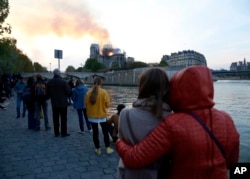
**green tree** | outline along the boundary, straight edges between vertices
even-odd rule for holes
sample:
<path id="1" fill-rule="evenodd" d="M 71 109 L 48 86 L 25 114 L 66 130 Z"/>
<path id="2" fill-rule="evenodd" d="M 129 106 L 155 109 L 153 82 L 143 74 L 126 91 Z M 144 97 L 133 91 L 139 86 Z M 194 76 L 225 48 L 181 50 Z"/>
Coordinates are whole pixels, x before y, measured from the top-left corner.
<path id="1" fill-rule="evenodd" d="M 164 66 L 169 66 L 167 62 L 165 60 L 161 60 L 159 66 L 163 67 Z"/>
<path id="2" fill-rule="evenodd" d="M 84 68 L 83 67 L 79 67 L 74 71 L 79 72 L 85 71 L 84 70 Z"/>
<path id="3" fill-rule="evenodd" d="M 66 72 L 72 72 L 76 71 L 74 67 L 73 66 L 69 66 L 66 68 Z"/>
<path id="4" fill-rule="evenodd" d="M 47 72 L 47 68 L 45 67 L 44 67 L 37 62 L 34 62 L 34 71 L 37 72 Z"/>
<path id="5" fill-rule="evenodd" d="M 104 69 L 105 67 L 103 64 L 98 62 L 97 59 L 94 59 L 90 58 L 86 60 L 84 68 L 91 71 L 95 72 L 99 70 Z"/>
<path id="6" fill-rule="evenodd" d="M 127 66 L 128 69 L 131 69 L 144 67 L 148 67 L 148 64 L 140 61 L 136 61 L 133 63 L 129 63 Z"/>
<path id="7" fill-rule="evenodd" d="M 9 11 L 9 4 L 8 0 L 0 0 L 0 35 L 4 35 L 2 34 L 6 33 L 10 34 L 11 32 L 11 26 L 8 24 L 5 25 L 4 22 L 7 17 L 8 17 Z"/>

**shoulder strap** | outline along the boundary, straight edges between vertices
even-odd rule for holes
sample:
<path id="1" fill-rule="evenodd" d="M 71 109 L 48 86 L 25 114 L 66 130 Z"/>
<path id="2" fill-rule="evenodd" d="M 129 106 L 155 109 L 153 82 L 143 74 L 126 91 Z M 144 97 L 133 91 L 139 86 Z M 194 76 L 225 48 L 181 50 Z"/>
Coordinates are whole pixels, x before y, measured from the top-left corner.
<path id="1" fill-rule="evenodd" d="M 203 120 L 201 120 L 198 116 L 191 112 L 188 112 L 189 116 L 190 114 L 195 120 L 196 118 L 196 121 L 200 123 L 200 124 L 209 135 L 215 143 L 221 152 L 224 158 L 226 159 L 226 156 L 224 148 L 222 147 L 220 143 L 211 131 L 206 125 Z"/>

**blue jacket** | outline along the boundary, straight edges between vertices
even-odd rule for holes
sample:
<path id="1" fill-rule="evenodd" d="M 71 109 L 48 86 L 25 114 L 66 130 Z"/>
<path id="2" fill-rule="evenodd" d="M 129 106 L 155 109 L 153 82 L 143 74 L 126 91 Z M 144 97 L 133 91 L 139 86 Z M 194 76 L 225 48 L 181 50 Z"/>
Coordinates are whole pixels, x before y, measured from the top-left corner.
<path id="1" fill-rule="evenodd" d="M 14 90 L 17 94 L 18 95 L 22 95 L 24 88 L 26 87 L 26 83 L 22 81 L 18 81 L 15 86 Z"/>
<path id="2" fill-rule="evenodd" d="M 85 85 L 81 84 L 80 84 L 74 88 L 72 92 L 73 107 L 76 109 L 84 109 L 86 108 L 84 103 L 86 92 L 87 94 L 88 89 Z"/>

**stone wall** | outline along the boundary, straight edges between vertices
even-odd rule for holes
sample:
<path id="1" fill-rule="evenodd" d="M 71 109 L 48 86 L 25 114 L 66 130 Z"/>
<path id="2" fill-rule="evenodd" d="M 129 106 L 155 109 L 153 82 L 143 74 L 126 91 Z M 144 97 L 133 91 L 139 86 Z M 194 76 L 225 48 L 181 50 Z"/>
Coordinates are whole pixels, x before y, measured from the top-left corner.
<path id="1" fill-rule="evenodd" d="M 97 74 L 99 73 L 95 74 L 104 78 L 103 84 L 105 85 L 109 85 L 130 86 L 137 86 L 139 82 L 139 78 L 141 73 L 146 70 L 150 68 L 151 67 L 147 67 L 145 68 L 141 68 L 130 70 L 115 71 L 103 73 L 99 75 Z M 169 79 L 172 75 L 172 74 L 176 72 L 178 70 L 170 70 L 166 68 L 163 68 L 161 69 L 165 70 L 168 75 Z M 93 84 L 93 77 L 89 77 L 84 79 L 85 83 L 89 84 Z"/>

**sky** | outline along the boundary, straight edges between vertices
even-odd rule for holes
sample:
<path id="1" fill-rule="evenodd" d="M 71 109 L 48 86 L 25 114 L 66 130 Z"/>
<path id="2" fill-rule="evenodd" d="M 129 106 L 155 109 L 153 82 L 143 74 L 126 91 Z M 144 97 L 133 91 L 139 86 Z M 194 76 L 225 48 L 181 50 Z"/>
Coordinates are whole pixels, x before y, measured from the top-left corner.
<path id="1" fill-rule="evenodd" d="M 60 68 L 63 72 L 70 65 L 76 68 L 83 66 L 90 55 L 90 44 L 95 43 L 100 44 L 101 48 L 104 44 L 110 44 L 115 48 L 119 48 L 122 52 L 126 52 L 127 57 L 134 57 L 136 61 L 141 61 L 147 63 L 159 63 L 163 55 L 171 55 L 171 53 L 187 50 L 193 50 L 204 55 L 207 61 L 207 66 L 215 70 L 224 69 L 229 70 L 231 63 L 245 60 L 250 63 L 250 0 L 134 0 L 41 0 L 37 1 L 31 0 L 9 0 L 10 12 L 8 17 L 5 22 L 12 26 L 12 32 L 11 37 L 17 39 L 17 47 L 34 62 L 38 62 L 49 70 L 58 69 L 58 59 L 54 58 L 54 49 L 63 50 L 63 57 L 60 61 Z"/>

